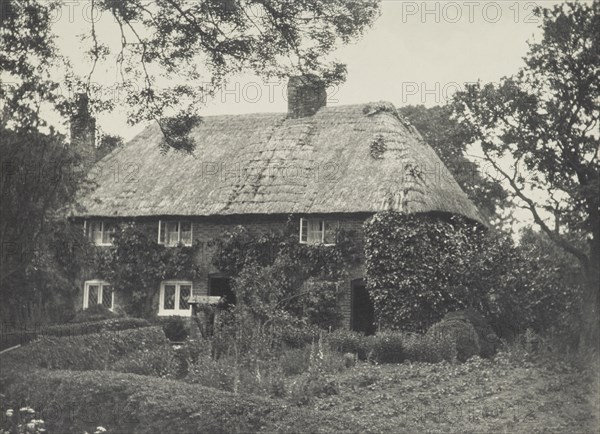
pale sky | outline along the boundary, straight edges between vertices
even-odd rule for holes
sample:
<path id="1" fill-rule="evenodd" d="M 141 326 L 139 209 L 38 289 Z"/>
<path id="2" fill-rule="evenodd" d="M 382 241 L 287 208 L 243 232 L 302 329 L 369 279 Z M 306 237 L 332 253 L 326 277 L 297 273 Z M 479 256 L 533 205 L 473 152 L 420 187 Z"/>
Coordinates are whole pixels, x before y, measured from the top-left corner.
<path id="1" fill-rule="evenodd" d="M 502 77 L 516 73 L 527 50 L 527 41 L 540 35 L 538 18 L 531 14 L 534 5 L 551 6 L 559 1 L 419 1 L 383 0 L 381 10 L 381 15 L 362 39 L 348 46 L 342 47 L 332 56 L 347 64 L 348 74 L 346 83 L 328 90 L 328 105 L 354 104 L 382 100 L 390 101 L 398 107 L 409 104 L 442 105 L 456 89 L 462 88 L 466 82 L 496 82 Z M 274 80 L 266 85 L 261 78 L 247 75 L 230 77 L 226 90 L 219 92 L 213 100 L 208 101 L 200 115 L 235 114 L 258 112 L 286 112 L 285 85 Z M 63 52 L 71 58 L 76 72 L 87 76 L 92 65 L 82 52 L 82 44 L 77 35 L 90 31 L 89 14 L 89 0 L 72 1 L 61 10 L 61 16 L 57 18 L 56 30 L 59 35 L 58 43 Z M 129 140 L 143 129 L 144 125 L 128 126 L 125 109 L 118 109 L 112 113 L 98 114 L 98 124 L 105 133 L 116 134 Z M 118 52 L 119 42 L 118 29 L 110 17 L 100 17 L 96 23 L 97 32 L 106 40 L 112 41 L 113 52 Z M 113 62 L 98 66 L 92 81 L 109 88 L 120 80 Z M 520 210 L 518 215 L 523 224 L 531 221 L 530 213 Z"/>
<path id="2" fill-rule="evenodd" d="M 341 48 L 333 55 L 348 66 L 348 77 L 345 83 L 329 91 L 328 105 L 361 103 L 386 99 L 398 106 L 409 104 L 424 104 L 428 106 L 441 104 L 466 82 L 481 80 L 487 83 L 517 72 L 527 48 L 526 41 L 538 32 L 538 19 L 530 14 L 536 4 L 552 5 L 557 1 L 532 2 L 526 1 L 418 1 L 384 0 L 381 9 L 382 13 L 370 31 L 358 42 Z M 214 100 L 208 102 L 201 115 L 250 113 L 255 112 L 284 112 L 286 108 L 283 83 L 264 84 L 261 78 L 250 76 L 231 77 L 226 91 L 218 92 Z M 69 2 L 62 9 L 56 27 L 62 51 L 70 57 L 77 72 L 81 74 L 89 73 L 91 66 L 82 53 L 80 40 L 77 35 L 89 30 L 89 1 Z M 115 113 L 99 115 L 99 126 L 107 133 L 117 134 L 129 139 L 142 129 L 141 125 L 133 127 L 127 125 L 124 111 L 118 109 Z M 106 67 L 98 67 L 92 81 L 108 86 L 119 80 L 113 63 L 107 63 Z M 98 33 L 113 40 L 116 46 L 119 37 L 115 25 L 108 17 L 100 17 L 97 23 Z"/>

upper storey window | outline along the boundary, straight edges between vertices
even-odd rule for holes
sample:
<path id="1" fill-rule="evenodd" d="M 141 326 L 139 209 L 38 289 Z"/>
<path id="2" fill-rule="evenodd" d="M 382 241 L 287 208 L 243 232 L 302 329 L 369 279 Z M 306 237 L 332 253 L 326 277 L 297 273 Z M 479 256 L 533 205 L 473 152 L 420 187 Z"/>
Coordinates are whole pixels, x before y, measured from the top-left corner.
<path id="1" fill-rule="evenodd" d="M 103 221 L 86 221 L 84 224 L 84 228 L 87 236 L 95 245 L 102 246 L 113 246 L 113 241 L 114 235 L 116 231 L 116 226 L 114 223 Z"/>
<path id="2" fill-rule="evenodd" d="M 324 219 L 302 218 L 300 220 L 300 244 L 314 244 L 335 245 L 335 239 L 337 226 L 336 222 L 328 221 Z"/>
<path id="3" fill-rule="evenodd" d="M 191 246 L 193 238 L 193 226 L 191 222 L 187 221 L 164 221 L 160 220 L 159 224 L 158 243 L 167 246 L 175 246 L 181 243 L 186 246 Z"/>

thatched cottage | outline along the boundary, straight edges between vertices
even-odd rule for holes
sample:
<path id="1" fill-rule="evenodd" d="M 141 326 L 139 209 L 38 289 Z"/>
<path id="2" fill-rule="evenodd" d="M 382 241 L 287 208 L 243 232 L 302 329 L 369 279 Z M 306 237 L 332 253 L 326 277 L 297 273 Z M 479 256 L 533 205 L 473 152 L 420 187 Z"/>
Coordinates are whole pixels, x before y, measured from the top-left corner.
<path id="1" fill-rule="evenodd" d="M 80 199 L 82 209 L 73 214 L 73 219 L 83 224 L 88 235 L 97 245 L 110 245 L 114 223 L 130 219 L 147 224 L 156 234 L 157 244 L 191 244 L 193 240 L 208 242 L 224 230 L 242 224 L 254 231 L 267 231 L 280 228 L 290 216 L 294 219 L 301 243 L 332 243 L 334 230 L 339 227 L 353 229 L 361 238 L 363 221 L 378 211 L 392 209 L 412 213 L 458 214 L 480 222 L 481 215 L 445 168 L 440 159 L 415 129 L 399 115 L 392 104 L 383 102 L 327 107 L 324 83 L 313 77 L 293 77 L 288 84 L 288 112 L 203 117 L 192 133 L 196 146 L 193 155 L 172 151 L 162 153 L 160 147 L 163 137 L 157 124 L 150 126 L 123 147 L 115 150 L 98 162 L 91 175 L 97 187 Z M 228 278 L 203 258 L 203 277 L 196 281 L 175 280 L 162 282 L 156 304 L 157 315 L 190 315 L 189 298 L 202 295 L 221 296 L 230 293 Z M 372 321 L 372 308 L 363 282 L 364 265 L 353 270 L 341 301 L 347 326 L 357 330 L 365 330 Z M 89 275 L 82 283 L 79 304 L 83 308 L 99 302 L 113 309 L 119 300 L 102 276 Z M 79 146 L 85 146 L 93 134 L 92 117 L 83 115 L 72 130 Z"/>

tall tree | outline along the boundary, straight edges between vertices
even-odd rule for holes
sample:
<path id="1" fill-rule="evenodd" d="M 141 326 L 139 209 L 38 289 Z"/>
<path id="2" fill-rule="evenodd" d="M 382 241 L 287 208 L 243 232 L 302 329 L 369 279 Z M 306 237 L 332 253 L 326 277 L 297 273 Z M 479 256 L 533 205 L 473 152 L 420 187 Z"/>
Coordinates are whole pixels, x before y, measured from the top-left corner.
<path id="1" fill-rule="evenodd" d="M 425 140 L 436 152 L 446 167 L 466 194 L 484 214 L 492 221 L 498 217 L 497 213 L 498 209 L 505 205 L 507 195 L 503 187 L 493 180 L 482 175 L 477 164 L 467 158 L 467 148 L 471 142 L 471 135 L 468 129 L 452 117 L 453 111 L 451 106 L 436 106 L 429 108 L 422 105 L 400 107 L 399 112 L 413 124 L 422 135 Z"/>
<path id="2" fill-rule="evenodd" d="M 91 66 L 87 77 L 74 77 L 68 67 L 68 58 L 60 59 L 67 86 L 82 86 L 91 93 L 97 67 L 103 63 L 114 65 L 130 110 L 128 120 L 133 123 L 145 120 L 157 120 L 165 135 L 165 146 L 191 151 L 194 145 L 185 135 L 196 121 L 199 106 L 234 74 L 243 71 L 252 72 L 263 77 L 286 76 L 292 73 L 316 73 L 332 84 L 344 80 L 346 66 L 331 59 L 329 55 L 341 44 L 347 43 L 361 36 L 379 14 L 378 0 L 205 0 L 201 1 L 175 0 L 90 0 L 87 14 L 88 30 L 81 49 L 88 54 Z M 52 19 L 59 14 L 60 2 L 41 0 L 2 0 L 0 12 L 0 65 L 4 82 L 18 83 L 12 95 L 0 94 L 2 98 L 8 99 L 4 115 L 13 116 L 29 106 L 22 96 L 49 98 L 56 83 L 44 76 L 58 59 Z M 96 108 L 110 109 L 114 102 L 109 99 L 96 98 Z M 62 111 L 72 109 L 72 101 L 55 101 Z M 116 47 L 111 45 L 113 33 L 121 37 Z M 31 116 L 36 114 L 35 109 L 26 111 Z M 164 120 L 167 114 L 171 116 L 171 121 Z"/>
<path id="3" fill-rule="evenodd" d="M 534 221 L 553 242 L 578 259 L 585 277 L 587 289 L 583 307 L 585 322 L 582 337 L 587 344 L 598 345 L 599 330 L 600 252 L 600 172 L 598 163 L 600 100 L 600 1 L 589 4 L 581 2 L 557 5 L 551 9 L 538 8 L 536 12 L 542 19 L 543 36 L 539 42 L 530 42 L 524 66 L 516 75 L 504 79 L 498 84 L 476 85 L 456 94 L 454 106 L 462 122 L 481 146 L 485 159 L 505 181 L 510 188 L 511 196 L 524 208 L 530 211 Z M 513 161 L 508 169 L 506 161 Z"/>

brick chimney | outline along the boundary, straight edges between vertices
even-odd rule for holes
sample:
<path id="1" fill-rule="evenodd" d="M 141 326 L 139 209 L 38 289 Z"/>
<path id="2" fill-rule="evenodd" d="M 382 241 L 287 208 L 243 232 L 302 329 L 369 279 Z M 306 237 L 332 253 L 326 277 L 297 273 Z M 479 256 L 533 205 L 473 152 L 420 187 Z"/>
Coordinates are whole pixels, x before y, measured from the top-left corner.
<path id="1" fill-rule="evenodd" d="M 76 110 L 71 119 L 70 131 L 71 139 L 71 145 L 76 148 L 84 163 L 90 164 L 96 161 L 95 136 L 96 119 L 89 113 L 89 101 L 86 93 L 80 93 L 76 95 Z"/>
<path id="2" fill-rule="evenodd" d="M 320 108 L 326 106 L 327 98 L 325 82 L 317 76 L 310 74 L 311 75 L 293 76 L 289 78 L 287 91 L 288 101 L 288 117 L 293 118 L 300 118 L 314 115 Z"/>

